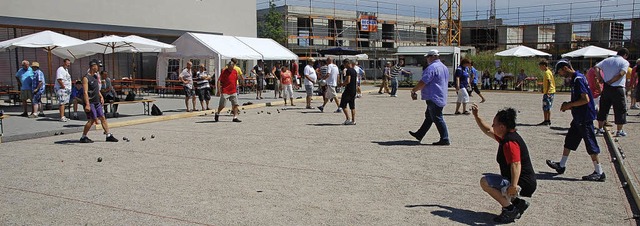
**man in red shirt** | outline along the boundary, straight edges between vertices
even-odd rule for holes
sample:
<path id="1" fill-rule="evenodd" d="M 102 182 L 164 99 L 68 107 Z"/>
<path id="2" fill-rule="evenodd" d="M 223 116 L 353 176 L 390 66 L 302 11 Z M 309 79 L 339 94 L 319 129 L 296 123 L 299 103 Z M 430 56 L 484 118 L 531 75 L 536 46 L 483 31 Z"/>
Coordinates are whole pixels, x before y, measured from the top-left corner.
<path id="1" fill-rule="evenodd" d="M 586 75 L 587 81 L 595 103 L 596 107 L 597 110 L 599 105 L 600 99 L 600 95 L 602 91 L 603 87 L 603 83 L 600 82 L 604 75 L 602 71 L 600 71 L 600 75 L 596 75 L 596 71 L 593 67 L 588 70 L 588 71 Z"/>
<path id="2" fill-rule="evenodd" d="M 636 62 L 636 66 L 633 67 L 632 72 L 630 76 L 630 80 L 628 84 L 631 95 L 630 109 L 640 109 L 640 108 L 637 104 L 640 100 L 638 97 L 640 95 L 638 92 L 638 82 L 639 78 L 638 78 L 640 62 L 640 57 Z"/>
<path id="3" fill-rule="evenodd" d="M 216 123 L 219 119 L 219 113 L 224 109 L 227 99 L 232 103 L 233 122 L 242 122 L 238 118 L 237 88 L 236 84 L 238 80 L 238 75 L 235 69 L 234 70 L 235 64 L 233 61 L 229 61 L 226 68 L 222 70 L 219 78 L 217 84 L 217 93 L 216 95 L 220 97 L 218 109 L 214 116 L 214 120 Z"/>

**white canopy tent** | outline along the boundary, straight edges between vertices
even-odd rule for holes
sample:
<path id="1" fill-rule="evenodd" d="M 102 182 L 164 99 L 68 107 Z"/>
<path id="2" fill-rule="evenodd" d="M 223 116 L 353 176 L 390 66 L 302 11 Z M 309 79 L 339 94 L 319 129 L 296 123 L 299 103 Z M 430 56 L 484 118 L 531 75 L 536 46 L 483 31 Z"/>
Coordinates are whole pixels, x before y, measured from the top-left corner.
<path id="1" fill-rule="evenodd" d="M 56 49 L 78 44 L 82 43 L 83 41 L 75 38 L 54 32 L 49 30 L 44 31 L 20 37 L 13 39 L 0 42 L 0 51 L 12 49 L 19 47 L 28 48 L 41 48 L 48 52 L 48 67 L 49 71 L 48 76 L 48 81 L 53 83 L 52 79 L 53 69 L 51 65 L 52 53 L 62 58 L 66 57 L 54 53 Z M 69 58 L 73 61 L 75 59 Z"/>
<path id="2" fill-rule="evenodd" d="M 283 46 L 271 39 L 263 38 L 236 37 L 235 37 L 243 43 L 247 45 L 257 52 L 262 55 L 262 60 L 297 60 L 298 56 Z"/>
<path id="3" fill-rule="evenodd" d="M 592 58 L 606 58 L 617 54 L 617 52 L 607 49 L 591 45 L 568 53 L 562 54 L 562 57 L 569 57 L 573 58 L 577 57 Z"/>
<path id="4" fill-rule="evenodd" d="M 495 54 L 496 56 L 513 57 L 526 57 L 545 56 L 551 56 L 551 54 L 540 51 L 529 47 L 523 46 L 518 46 L 513 48 L 502 51 Z"/>
<path id="5" fill-rule="evenodd" d="M 270 39 L 241 37 L 194 33 L 185 33 L 174 42 L 172 44 L 176 46 L 176 52 L 164 52 L 159 54 L 157 64 L 157 73 L 156 78 L 159 86 L 164 86 L 166 77 L 168 76 L 169 59 L 178 59 L 182 60 L 197 59 L 202 59 L 209 60 L 209 65 L 217 69 L 221 68 L 222 60 L 228 60 L 232 58 L 243 60 L 298 60 L 297 55 L 293 53 L 278 43 Z M 184 67 L 182 62 L 180 68 Z M 217 77 L 219 73 L 215 73 Z"/>

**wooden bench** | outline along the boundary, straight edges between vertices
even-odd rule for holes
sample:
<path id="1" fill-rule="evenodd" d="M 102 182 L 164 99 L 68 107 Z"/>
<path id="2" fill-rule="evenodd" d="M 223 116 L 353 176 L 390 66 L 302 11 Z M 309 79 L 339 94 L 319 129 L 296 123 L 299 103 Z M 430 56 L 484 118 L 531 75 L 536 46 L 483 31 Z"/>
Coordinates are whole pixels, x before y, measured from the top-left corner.
<path id="1" fill-rule="evenodd" d="M 160 94 L 160 97 L 165 97 L 167 91 L 172 91 L 173 95 L 175 96 L 176 91 L 181 91 L 185 89 L 181 86 L 155 86 L 155 90 Z"/>
<path id="2" fill-rule="evenodd" d="M 20 91 L 10 90 L 11 91 L 4 92 L 0 92 L 0 96 L 4 95 L 8 95 L 9 99 L 8 98 L 9 103 L 13 103 L 14 106 L 21 102 L 20 95 Z"/>
<path id="3" fill-rule="evenodd" d="M 143 104 L 143 114 L 146 115 L 150 115 L 150 103 L 155 102 L 155 100 L 151 99 L 145 99 L 141 100 L 127 101 L 109 102 L 105 102 L 103 106 L 106 110 L 108 106 L 109 111 L 112 115 L 112 117 L 117 117 L 117 116 L 114 112 L 114 105 L 132 104 L 141 103 Z"/>
<path id="4" fill-rule="evenodd" d="M 143 105 L 143 114 L 146 115 L 150 115 L 150 103 L 155 102 L 155 100 L 149 99 L 144 99 L 142 100 L 127 101 L 109 102 L 105 102 L 103 105 L 103 109 L 108 111 L 109 112 L 105 111 L 105 116 L 106 118 L 106 114 L 110 112 L 112 117 L 117 117 L 117 116 L 114 111 L 114 105 L 117 104 L 119 105 L 124 104 L 131 104 L 142 103 Z M 70 103 L 66 104 L 66 108 L 69 116 L 68 118 L 71 118 L 71 109 L 73 105 L 72 100 Z M 79 103 L 80 107 L 84 113 L 84 111 L 83 104 Z"/>

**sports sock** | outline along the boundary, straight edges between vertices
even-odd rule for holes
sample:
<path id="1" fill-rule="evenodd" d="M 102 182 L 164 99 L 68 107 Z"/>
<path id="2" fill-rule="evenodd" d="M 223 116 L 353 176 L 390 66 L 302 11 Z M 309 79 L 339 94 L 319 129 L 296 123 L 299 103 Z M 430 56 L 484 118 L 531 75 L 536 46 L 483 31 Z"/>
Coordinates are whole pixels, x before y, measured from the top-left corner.
<path id="1" fill-rule="evenodd" d="M 559 164 L 561 167 L 566 167 L 566 163 L 568 159 L 568 156 L 562 156 L 561 160 Z"/>
<path id="2" fill-rule="evenodd" d="M 111 137 L 112 135 L 112 133 L 108 133 L 107 132 L 106 137 Z"/>
<path id="3" fill-rule="evenodd" d="M 601 164 L 595 161 L 593 161 L 594 166 L 595 170 L 596 173 L 598 174 L 602 174 L 603 172 Z"/>

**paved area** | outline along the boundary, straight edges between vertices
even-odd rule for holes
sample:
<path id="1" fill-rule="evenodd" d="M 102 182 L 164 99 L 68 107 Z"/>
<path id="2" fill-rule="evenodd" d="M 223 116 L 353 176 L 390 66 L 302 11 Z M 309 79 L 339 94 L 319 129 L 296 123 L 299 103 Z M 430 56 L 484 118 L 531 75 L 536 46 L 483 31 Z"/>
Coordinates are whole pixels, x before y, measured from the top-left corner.
<path id="1" fill-rule="evenodd" d="M 628 133 L 627 137 L 623 137 L 615 138 L 614 136 L 614 141 L 617 147 L 621 148 L 626 156 L 625 160 L 625 165 L 630 174 L 633 183 L 635 183 L 636 187 L 640 187 L 640 153 L 637 152 L 640 146 L 639 138 L 640 136 L 640 110 L 628 110 L 627 123 L 624 127 L 624 131 Z M 611 110 L 608 120 L 613 121 L 613 110 Z M 615 131 L 615 127 L 609 128 L 613 131 Z"/>
<path id="2" fill-rule="evenodd" d="M 86 122 L 86 117 L 82 109 L 82 105 L 78 107 L 79 120 L 71 120 L 64 123 L 58 121 L 59 114 L 57 109 L 44 111 L 46 116 L 35 119 L 31 119 L 18 116 L 23 112 L 21 107 L 8 104 L 0 105 L 0 109 L 5 111 L 10 117 L 4 121 L 4 125 L 5 129 L 2 141 L 7 142 L 51 136 L 57 133 L 72 133 L 82 131 L 82 127 Z M 163 111 L 163 115 L 181 117 L 181 116 L 210 114 L 212 111 L 198 112 L 187 114 L 184 102 L 184 96 L 180 95 L 169 95 L 162 97 L 155 94 L 145 95 L 137 96 L 146 99 L 152 99 L 157 100 L 151 104 L 155 104 Z M 120 105 L 118 111 L 119 117 L 109 117 L 107 122 L 116 124 L 149 119 L 155 116 L 143 115 L 143 105 L 140 103 L 134 104 Z M 239 99 L 240 104 L 250 102 L 257 105 L 273 102 L 280 102 L 283 100 L 274 98 L 273 91 L 268 91 L 263 94 L 264 99 L 259 100 L 255 99 L 255 93 L 247 94 L 240 94 Z M 210 104 L 210 109 L 217 109 L 218 103 L 218 98 L 212 97 Z M 302 90 L 295 95 L 304 97 L 305 95 Z M 202 109 L 198 100 L 196 100 L 197 109 Z M 29 106 L 29 112 L 31 111 Z"/>
<path id="3" fill-rule="evenodd" d="M 481 133 L 471 116 L 453 116 L 455 104 L 449 104 L 445 109 L 452 145 L 446 147 L 426 145 L 438 139 L 437 131 L 433 127 L 420 145 L 406 131 L 417 129 L 423 118 L 424 102 L 410 100 L 408 91 L 400 91 L 397 99 L 386 95 L 368 94 L 357 101 L 357 126 L 342 126 L 344 115 L 302 109 L 300 105 L 284 109 L 280 106 L 249 109 L 241 117 L 243 123 L 232 123 L 229 116 L 221 117 L 221 122 L 214 123 L 210 115 L 116 128 L 112 131 L 118 138 L 129 137 L 132 142 L 104 143 L 101 131 L 92 131 L 89 136 L 98 142 L 91 144 L 77 144 L 78 134 L 67 134 L 0 144 L 0 204 L 0 224 L 97 225 L 174 224 L 237 225 L 398 225 L 491 224 L 491 220 L 499 211 L 499 206 L 479 188 L 479 180 L 483 173 L 495 173 L 499 171 L 495 158 L 497 143 Z M 564 135 L 568 129 L 571 114 L 559 112 L 560 102 L 570 99 L 568 95 L 558 94 L 552 115 L 553 125 L 549 127 L 533 126 L 542 120 L 541 95 L 529 93 L 486 93 L 489 102 L 481 104 L 481 116 L 489 121 L 498 109 L 511 105 L 519 110 L 519 132 L 527 142 L 538 178 L 538 188 L 525 215 L 515 224 L 530 225 L 635 225 L 628 202 L 613 169 L 609 155 L 602 155 L 602 162 L 609 179 L 605 183 L 579 181 L 580 177 L 594 171 L 583 145 L 570 157 L 566 174 L 557 177 L 545 164 L 546 159 L 560 159 Z M 631 133 L 630 140 L 639 133 Z M 456 93 L 450 92 L 450 101 Z M 599 137 L 600 146 L 605 141 Z"/>

